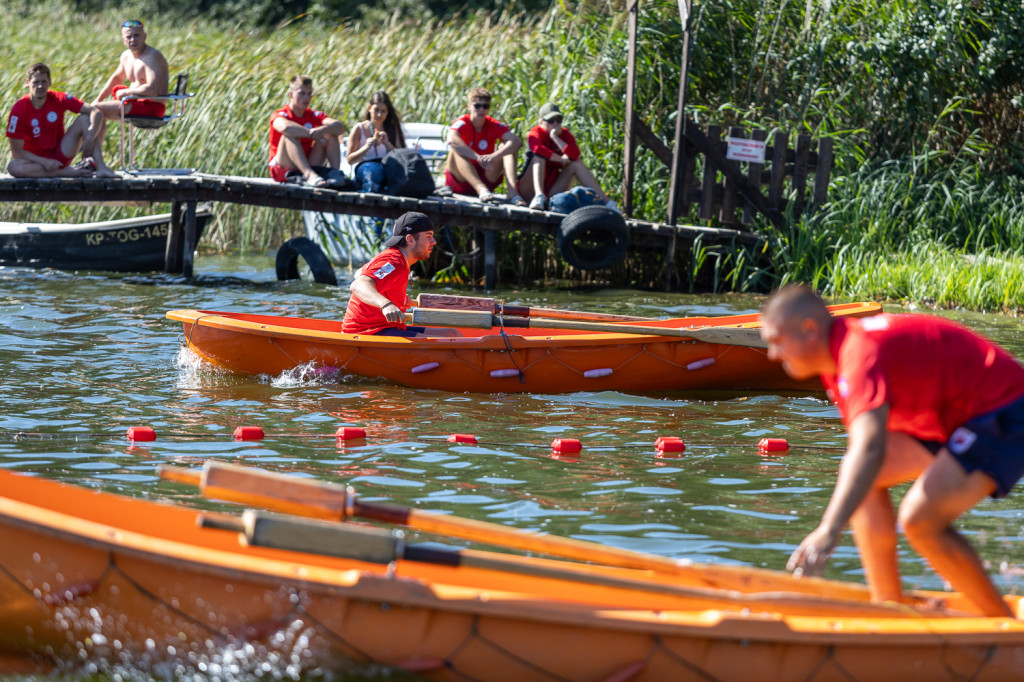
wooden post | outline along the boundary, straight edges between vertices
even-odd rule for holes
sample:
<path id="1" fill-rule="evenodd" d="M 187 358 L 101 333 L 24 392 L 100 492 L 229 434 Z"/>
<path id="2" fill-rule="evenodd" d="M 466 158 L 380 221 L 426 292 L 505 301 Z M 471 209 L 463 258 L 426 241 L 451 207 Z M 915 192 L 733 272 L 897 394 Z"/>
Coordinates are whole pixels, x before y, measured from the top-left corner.
<path id="1" fill-rule="evenodd" d="M 751 184 L 759 191 L 763 183 L 763 164 L 759 163 L 749 163 L 747 177 Z M 744 208 L 742 218 L 742 223 L 750 225 L 753 221 L 755 211 L 755 207 L 749 199 L 744 202 Z M 758 141 L 764 141 L 768 133 L 763 129 L 755 129 L 752 134 L 752 139 Z"/>
<path id="2" fill-rule="evenodd" d="M 713 217 L 715 201 L 715 190 L 717 183 L 717 172 L 716 167 L 709 155 L 705 151 L 705 159 L 701 193 L 701 200 L 699 210 L 699 217 L 703 220 L 709 220 Z M 717 149 L 720 143 L 721 130 L 720 126 L 712 125 L 707 130 L 706 137 L 710 147 Z"/>
<path id="3" fill-rule="evenodd" d="M 726 177 L 724 180 L 724 188 L 721 207 L 719 213 L 720 220 L 723 224 L 730 225 L 737 223 L 736 217 L 737 191 L 736 183 Z M 742 128 L 737 126 L 730 126 L 728 133 L 728 137 L 745 138 L 746 131 Z M 739 161 L 731 160 L 727 160 L 727 164 L 737 173 L 740 173 L 740 165 Z"/>
<path id="4" fill-rule="evenodd" d="M 687 123 L 685 108 L 688 68 L 688 53 L 690 29 L 691 0 L 679 0 L 682 31 L 681 69 L 677 103 L 677 118 L 669 190 L 667 223 L 674 228 L 677 223 L 681 203 L 681 198 L 685 196 L 687 189 L 684 185 L 686 160 L 685 130 Z M 664 286 L 666 291 L 671 290 L 677 238 L 676 230 L 673 229 L 669 239 L 664 276 Z"/>
<path id="5" fill-rule="evenodd" d="M 773 141 L 769 186 L 768 205 L 773 209 L 780 212 L 784 209 L 783 192 L 783 183 L 786 173 L 786 168 L 788 145 L 788 134 L 779 131 L 775 135 Z"/>
<path id="6" fill-rule="evenodd" d="M 193 267 L 194 253 L 197 245 L 196 233 L 197 235 L 196 214 L 197 202 L 189 200 L 186 204 L 184 219 L 184 225 L 181 256 L 182 274 L 187 278 L 193 278 Z"/>
<path id="7" fill-rule="evenodd" d="M 172 274 L 177 274 L 181 272 L 182 264 L 181 260 L 182 242 L 184 234 L 183 223 L 183 202 L 176 201 L 171 204 L 171 222 L 167 236 L 165 251 L 165 272 Z"/>
<path id="8" fill-rule="evenodd" d="M 484 243 L 485 247 L 484 264 L 484 272 L 485 290 L 491 291 L 495 288 L 497 271 L 496 262 L 496 244 L 495 231 L 487 228 L 484 232 Z"/>
<path id="9" fill-rule="evenodd" d="M 632 216 L 632 205 L 635 168 L 636 142 L 633 123 L 634 116 L 636 64 L 638 10 L 639 0 L 631 0 L 628 10 L 628 48 L 626 94 L 624 159 L 622 210 L 625 216 Z"/>
<path id="10" fill-rule="evenodd" d="M 795 202 L 793 214 L 794 220 L 798 219 L 805 209 L 805 193 L 807 180 L 811 140 L 810 135 L 800 134 L 797 139 L 797 144 L 792 181 L 792 188 L 795 198 Z"/>

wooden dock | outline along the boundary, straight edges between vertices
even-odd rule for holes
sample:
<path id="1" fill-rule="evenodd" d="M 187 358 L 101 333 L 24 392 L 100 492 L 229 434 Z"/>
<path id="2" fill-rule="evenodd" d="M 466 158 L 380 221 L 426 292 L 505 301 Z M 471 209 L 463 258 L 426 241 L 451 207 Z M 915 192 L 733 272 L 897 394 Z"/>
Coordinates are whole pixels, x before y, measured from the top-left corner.
<path id="1" fill-rule="evenodd" d="M 196 247 L 195 213 L 197 204 L 218 202 L 297 210 L 307 210 L 395 219 L 409 210 L 424 212 L 437 224 L 480 228 L 485 234 L 485 279 L 489 288 L 493 286 L 495 275 L 494 233 L 498 231 L 523 231 L 555 236 L 564 215 L 509 205 L 484 204 L 455 198 L 434 196 L 422 199 L 353 192 L 342 192 L 326 188 L 277 183 L 270 179 L 193 173 L 189 175 L 123 175 L 116 178 L 82 178 L 22 179 L 0 175 L 0 202 L 55 203 L 169 203 L 172 207 L 172 227 L 168 234 L 165 271 L 191 277 L 193 273 L 192 257 Z M 700 237 L 705 244 L 738 241 L 756 244 L 758 236 L 743 230 L 694 226 L 675 226 L 627 218 L 631 248 L 636 246 L 674 250 L 677 244 L 688 244 Z"/>

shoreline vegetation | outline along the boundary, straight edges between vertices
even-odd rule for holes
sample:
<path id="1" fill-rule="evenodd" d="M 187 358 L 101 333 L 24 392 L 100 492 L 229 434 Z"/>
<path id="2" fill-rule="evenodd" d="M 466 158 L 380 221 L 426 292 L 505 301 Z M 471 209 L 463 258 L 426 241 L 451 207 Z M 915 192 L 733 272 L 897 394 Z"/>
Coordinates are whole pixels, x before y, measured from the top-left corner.
<path id="1" fill-rule="evenodd" d="M 734 125 L 834 137 L 837 156 L 827 205 L 817 215 L 791 218 L 781 231 L 763 220 L 752 227 L 766 238 L 764 250 L 698 245 L 677 257 L 682 290 L 764 292 L 786 281 L 805 281 L 832 298 L 885 300 L 1016 314 L 1024 309 L 1024 20 L 1018 0 L 965 3 L 943 0 L 929 2 L 738 0 L 728 3 L 694 3 L 687 112 L 701 124 Z M 0 5 L 0 18 L 7 24 L 6 69 L 0 88 L 5 114 L 24 91 L 24 70 L 36 60 L 49 63 L 55 86 L 90 102 L 117 63 L 119 24 L 125 18 L 143 18 L 152 43 L 168 57 L 172 75 L 188 69 L 196 96 L 185 119 L 166 131 L 140 135 L 139 159 L 229 175 L 265 175 L 268 114 L 283 104 L 288 78 L 298 72 L 313 74 L 317 93 L 313 105 L 352 126 L 371 91 L 386 89 L 405 120 L 448 123 L 463 112 L 465 90 L 479 84 L 495 92 L 495 115 L 524 135 L 544 101 L 557 101 L 602 186 L 620 200 L 627 45 L 625 0 L 560 2 L 545 10 L 515 3 L 505 12 L 479 10 L 429 16 L 427 4 L 393 3 L 354 18 L 338 19 L 341 3 L 319 2 L 316 12 L 264 26 L 250 13 L 229 19 L 178 9 L 204 0 L 169 0 L 155 13 L 144 3 L 129 9 L 87 11 L 84 0 L 17 1 Z M 676 0 L 641 1 L 636 111 L 665 142 L 673 140 L 681 40 Z M 302 231 L 298 212 L 219 205 L 215 225 L 203 242 L 212 249 L 263 252 Z M 640 146 L 634 216 L 661 221 L 666 213 L 668 170 Z M 3 220 L 85 221 L 125 216 L 125 207 L 17 206 Z M 514 273 L 522 246 L 514 240 L 499 246 L 500 271 Z M 104 153 L 114 162 L 120 133 L 116 125 L 109 128 Z M 632 285 L 659 287 L 661 282 L 639 274 Z M 627 264 L 627 272 L 647 273 L 651 264 Z M 553 245 L 534 243 L 532 250 L 553 250 Z M 5 166 L 10 154 L 4 143 L 0 161 Z M 43 49 L 45 34 L 60 37 Z M 698 225 L 694 214 L 680 220 Z"/>

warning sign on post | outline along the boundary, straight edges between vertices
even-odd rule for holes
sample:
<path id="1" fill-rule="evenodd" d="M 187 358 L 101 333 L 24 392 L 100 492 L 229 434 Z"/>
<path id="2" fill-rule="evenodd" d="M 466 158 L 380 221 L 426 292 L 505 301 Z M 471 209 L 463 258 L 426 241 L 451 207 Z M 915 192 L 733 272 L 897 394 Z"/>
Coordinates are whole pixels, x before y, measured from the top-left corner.
<path id="1" fill-rule="evenodd" d="M 726 156 L 728 160 L 743 161 L 755 163 L 763 163 L 765 158 L 766 142 L 764 141 L 733 137 L 727 138 L 727 152 Z"/>

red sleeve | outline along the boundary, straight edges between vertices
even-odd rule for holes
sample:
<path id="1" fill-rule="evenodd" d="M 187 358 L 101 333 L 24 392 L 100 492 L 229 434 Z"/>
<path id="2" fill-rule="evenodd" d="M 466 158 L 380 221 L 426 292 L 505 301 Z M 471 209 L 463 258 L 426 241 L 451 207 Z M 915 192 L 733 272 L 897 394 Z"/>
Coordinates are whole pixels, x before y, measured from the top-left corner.
<path id="1" fill-rule="evenodd" d="M 73 113 L 79 113 L 84 105 L 83 101 L 75 97 L 68 95 L 65 93 L 60 93 L 58 97 L 66 111 L 70 111 Z"/>
<path id="2" fill-rule="evenodd" d="M 573 161 L 579 160 L 581 154 L 577 143 L 574 137 L 568 128 L 563 127 L 563 132 L 559 139 L 566 143 L 566 146 L 562 153 Z"/>
<path id="3" fill-rule="evenodd" d="M 890 392 L 887 379 L 883 370 L 877 342 L 869 336 L 858 330 L 850 329 L 839 351 L 837 366 L 836 391 L 839 398 L 837 402 L 843 414 L 844 420 L 848 424 L 859 415 L 877 408 L 889 400 Z M 857 322 L 845 321 L 848 326 L 853 327 Z"/>
<path id="4" fill-rule="evenodd" d="M 8 120 L 8 125 L 6 131 L 6 137 L 16 139 L 26 139 L 27 136 L 24 130 L 24 123 L 25 117 L 23 113 L 21 104 L 23 100 L 18 100 L 11 109 Z"/>
<path id="5" fill-rule="evenodd" d="M 452 125 L 451 128 L 456 131 L 460 138 L 468 145 L 472 145 L 471 126 L 466 115 L 455 120 Z"/>
<path id="6" fill-rule="evenodd" d="M 529 151 L 547 160 L 551 159 L 554 153 L 550 146 L 551 143 L 550 138 L 546 130 L 540 126 L 536 126 L 527 133 L 527 143 Z"/>

